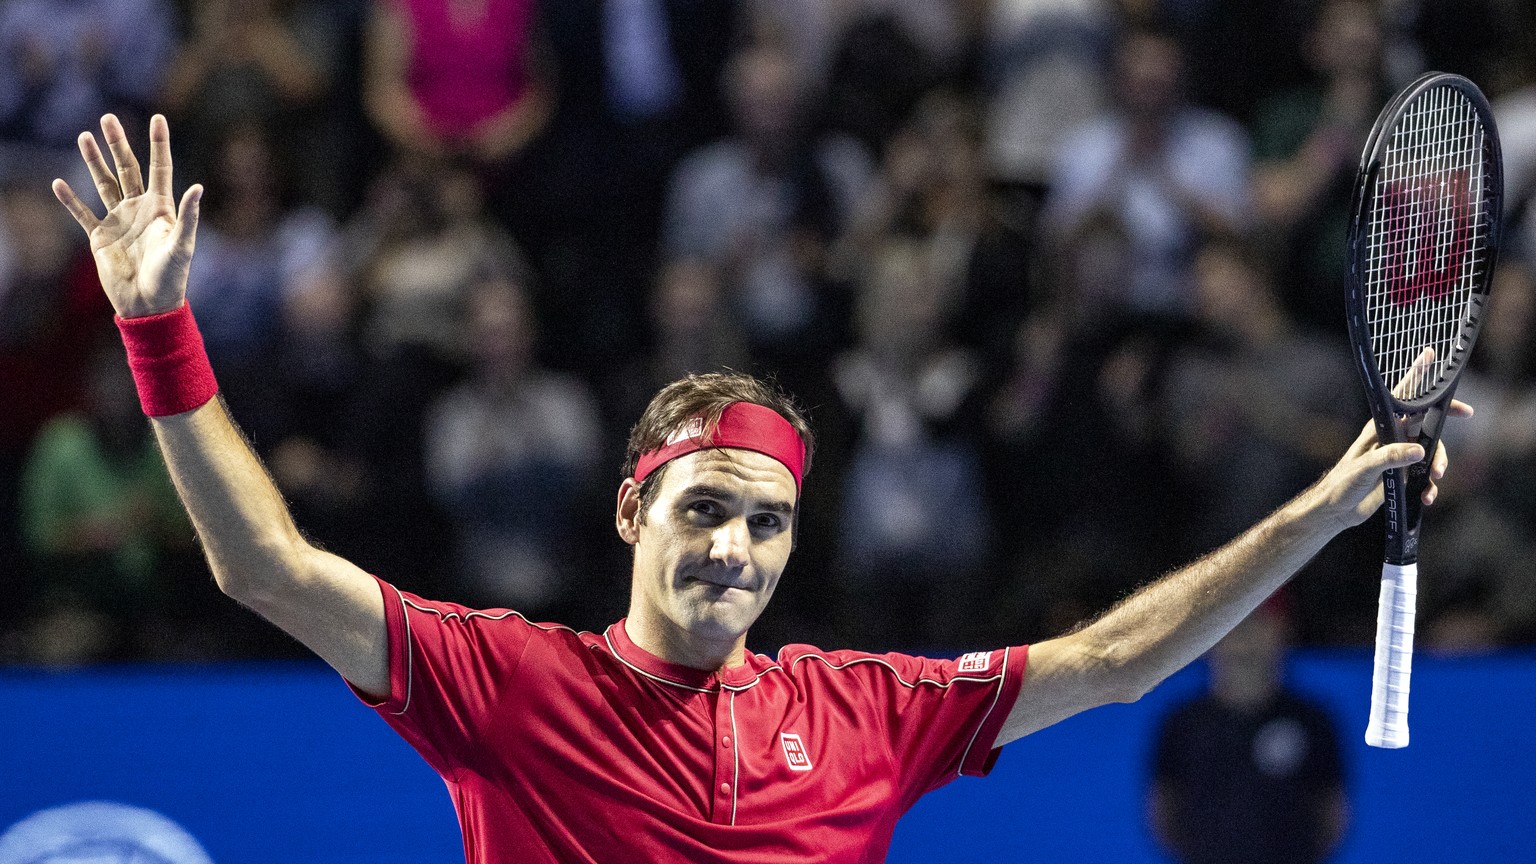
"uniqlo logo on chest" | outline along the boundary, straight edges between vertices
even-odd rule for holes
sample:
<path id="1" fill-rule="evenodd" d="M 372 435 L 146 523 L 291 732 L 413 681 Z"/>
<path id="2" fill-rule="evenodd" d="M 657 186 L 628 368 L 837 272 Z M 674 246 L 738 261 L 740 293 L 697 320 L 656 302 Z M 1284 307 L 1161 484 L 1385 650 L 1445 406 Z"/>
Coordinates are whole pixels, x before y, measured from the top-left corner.
<path id="1" fill-rule="evenodd" d="M 957 672 L 962 673 L 986 672 L 990 664 L 991 652 L 982 651 L 968 653 L 959 658 Z"/>
<path id="2" fill-rule="evenodd" d="M 789 768 L 796 771 L 809 771 L 813 767 L 801 738 L 797 733 L 780 733 L 781 742 Z"/>

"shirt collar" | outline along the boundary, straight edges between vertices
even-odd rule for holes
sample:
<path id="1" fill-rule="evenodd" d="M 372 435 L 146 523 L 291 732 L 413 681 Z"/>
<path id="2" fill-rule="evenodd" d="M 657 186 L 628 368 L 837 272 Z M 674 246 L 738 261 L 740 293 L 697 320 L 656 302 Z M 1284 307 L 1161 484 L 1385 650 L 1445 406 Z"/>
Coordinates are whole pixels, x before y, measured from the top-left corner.
<path id="1" fill-rule="evenodd" d="M 716 691 L 723 685 L 727 687 L 742 687 L 751 683 L 763 672 L 777 664 L 768 657 L 749 651 L 745 651 L 745 660 L 742 664 L 713 672 L 680 665 L 663 659 L 636 645 L 629 637 L 625 626 L 627 619 L 622 619 L 609 627 L 604 634 L 605 639 L 617 658 L 641 674 L 675 686 L 702 691 Z"/>

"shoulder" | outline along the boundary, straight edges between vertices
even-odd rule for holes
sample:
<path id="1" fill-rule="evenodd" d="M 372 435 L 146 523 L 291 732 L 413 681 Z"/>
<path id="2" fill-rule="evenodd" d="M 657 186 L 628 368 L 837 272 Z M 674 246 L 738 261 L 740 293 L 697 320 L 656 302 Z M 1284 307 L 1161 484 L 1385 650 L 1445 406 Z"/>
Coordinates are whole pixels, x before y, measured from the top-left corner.
<path id="1" fill-rule="evenodd" d="M 746 176 L 748 160 L 740 143 L 732 139 L 723 139 L 696 148 L 685 156 L 676 169 L 675 182 L 686 185 L 704 183 L 730 177 Z"/>
<path id="2" fill-rule="evenodd" d="M 1003 674 L 1012 652 L 1005 649 L 974 652 L 955 659 L 939 659 L 896 653 L 874 653 L 851 650 L 823 650 L 811 645 L 790 644 L 779 651 L 778 662 L 790 677 L 799 681 L 844 678 L 878 684 L 916 688 L 922 686 L 947 687 L 958 681 L 991 681 Z"/>
<path id="3" fill-rule="evenodd" d="M 523 638 L 542 638 L 549 641 L 577 645 L 582 643 L 582 634 L 572 628 L 557 623 L 536 621 L 517 611 L 501 608 L 474 608 L 453 602 L 429 600 L 390 585 L 385 600 L 395 599 L 412 622 L 426 622 L 488 635 L 497 634 L 516 635 Z"/>
<path id="4" fill-rule="evenodd" d="M 1212 110 L 1196 106 L 1187 106 L 1179 115 L 1176 125 L 1178 137 L 1209 146 L 1222 145 L 1248 149 L 1248 136 L 1243 127 L 1234 119 Z"/>

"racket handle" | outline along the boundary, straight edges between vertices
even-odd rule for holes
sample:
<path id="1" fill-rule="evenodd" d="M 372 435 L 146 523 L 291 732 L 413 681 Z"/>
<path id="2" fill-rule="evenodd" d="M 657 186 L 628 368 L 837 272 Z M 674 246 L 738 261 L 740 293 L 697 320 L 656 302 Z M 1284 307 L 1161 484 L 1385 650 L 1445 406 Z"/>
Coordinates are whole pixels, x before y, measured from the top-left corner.
<path id="1" fill-rule="evenodd" d="M 1384 564 L 1378 611 L 1378 621 L 1370 717 L 1364 741 L 1372 747 L 1399 748 L 1409 745 L 1409 731 L 1407 721 L 1416 603 L 1417 564 L 1396 565 Z"/>

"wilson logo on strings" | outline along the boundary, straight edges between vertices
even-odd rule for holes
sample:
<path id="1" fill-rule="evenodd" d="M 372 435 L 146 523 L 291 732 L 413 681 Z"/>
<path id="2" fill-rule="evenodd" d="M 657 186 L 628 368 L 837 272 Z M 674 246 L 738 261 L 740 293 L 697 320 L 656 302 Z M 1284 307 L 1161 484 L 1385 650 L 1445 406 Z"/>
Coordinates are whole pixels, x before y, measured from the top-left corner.
<path id="1" fill-rule="evenodd" d="M 1471 245 L 1472 211 L 1470 172 L 1465 169 L 1453 169 L 1428 177 L 1388 181 L 1381 188 L 1386 222 L 1377 234 L 1383 287 L 1397 307 L 1412 305 L 1427 296 L 1436 300 L 1444 297 L 1463 277 L 1467 253 Z"/>

